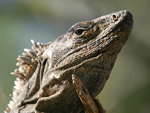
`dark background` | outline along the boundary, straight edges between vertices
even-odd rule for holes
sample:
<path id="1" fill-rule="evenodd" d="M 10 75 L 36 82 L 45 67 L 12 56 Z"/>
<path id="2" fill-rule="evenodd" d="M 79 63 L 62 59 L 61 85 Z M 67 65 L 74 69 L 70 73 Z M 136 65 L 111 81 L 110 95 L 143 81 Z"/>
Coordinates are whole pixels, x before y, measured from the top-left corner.
<path id="1" fill-rule="evenodd" d="M 150 0 L 73 0 L 9 0 L 0 0 L 0 113 L 2 113 L 10 99 L 9 94 L 11 94 L 14 83 L 15 77 L 9 74 L 17 67 L 15 65 L 17 56 L 22 53 L 24 48 L 31 48 L 30 38 L 38 42 L 46 43 L 55 40 L 59 36 L 66 33 L 69 28 L 75 23 L 81 21 L 90 20 L 100 16 L 124 9 L 129 10 L 133 14 L 134 20 L 134 24 L 133 31 L 128 41 L 124 47 L 119 55 L 109 79 L 107 82 L 105 87 L 98 97 L 104 108 L 106 109 L 107 113 L 146 113 L 150 112 L 150 47 L 150 6 Z"/>

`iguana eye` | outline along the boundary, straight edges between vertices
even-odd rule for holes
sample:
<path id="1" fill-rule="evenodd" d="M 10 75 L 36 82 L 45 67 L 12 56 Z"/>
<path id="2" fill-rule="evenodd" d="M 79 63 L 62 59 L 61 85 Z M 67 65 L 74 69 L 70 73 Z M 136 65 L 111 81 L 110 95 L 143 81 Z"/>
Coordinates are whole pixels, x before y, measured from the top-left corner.
<path id="1" fill-rule="evenodd" d="M 80 35 L 86 30 L 82 29 L 78 29 L 75 31 L 76 35 Z"/>

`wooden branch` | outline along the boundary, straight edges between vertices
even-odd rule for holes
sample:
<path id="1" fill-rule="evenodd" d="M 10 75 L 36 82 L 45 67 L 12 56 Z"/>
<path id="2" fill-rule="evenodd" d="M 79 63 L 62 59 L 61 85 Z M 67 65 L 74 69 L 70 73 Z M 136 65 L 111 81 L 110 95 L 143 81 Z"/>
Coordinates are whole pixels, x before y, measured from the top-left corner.
<path id="1" fill-rule="evenodd" d="M 99 113 L 106 113 L 106 112 L 102 106 L 97 98 L 93 98 L 93 100 L 97 106 L 97 107 L 99 111 Z"/>
<path id="2" fill-rule="evenodd" d="M 86 113 L 105 113 L 105 111 L 100 103 L 99 103 L 98 99 L 94 98 L 95 99 L 92 99 L 87 89 L 83 84 L 79 78 L 74 74 L 72 76 L 73 84 L 80 99 L 84 106 Z"/>

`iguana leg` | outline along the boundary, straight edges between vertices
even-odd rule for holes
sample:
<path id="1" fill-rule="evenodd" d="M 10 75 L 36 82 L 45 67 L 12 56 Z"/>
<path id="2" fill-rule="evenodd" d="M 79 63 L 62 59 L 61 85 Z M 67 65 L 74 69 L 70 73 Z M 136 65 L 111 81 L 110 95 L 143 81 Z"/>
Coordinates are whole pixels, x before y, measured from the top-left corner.
<path id="1" fill-rule="evenodd" d="M 72 76 L 73 84 L 80 99 L 84 106 L 86 113 L 105 113 L 105 111 L 100 103 L 99 103 L 98 99 L 94 98 L 92 100 L 92 98 L 89 93 L 88 91 L 81 81 L 77 76 L 73 74 Z"/>

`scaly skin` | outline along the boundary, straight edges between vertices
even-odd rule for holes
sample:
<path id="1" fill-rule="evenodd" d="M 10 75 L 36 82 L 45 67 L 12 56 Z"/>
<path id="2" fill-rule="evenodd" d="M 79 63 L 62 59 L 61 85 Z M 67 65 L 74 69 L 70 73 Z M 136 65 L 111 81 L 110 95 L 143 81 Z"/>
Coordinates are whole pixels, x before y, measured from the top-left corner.
<path id="1" fill-rule="evenodd" d="M 88 90 L 92 98 L 100 93 L 109 77 L 111 71 L 113 67 L 118 54 L 129 37 L 132 29 L 133 21 L 132 16 L 129 12 L 124 10 L 114 13 L 100 17 L 90 21 L 82 22 L 76 24 L 72 26 L 66 34 L 61 36 L 56 40 L 52 43 L 44 45 L 32 41 L 33 45 L 33 52 L 36 54 L 33 58 L 28 50 L 26 57 L 27 59 L 21 57 L 19 62 L 21 62 L 20 66 L 29 67 L 27 72 L 27 68 L 21 69 L 26 72 L 25 74 L 18 70 L 13 74 L 20 78 L 21 81 L 26 81 L 19 90 L 17 96 L 15 96 L 15 102 L 9 105 L 10 107 L 10 113 L 24 113 L 29 112 L 36 113 L 34 112 L 41 113 L 79 113 L 84 111 L 84 108 L 76 92 L 71 79 L 72 74 L 77 75 Z M 19 72 L 23 74 L 19 76 Z"/>

